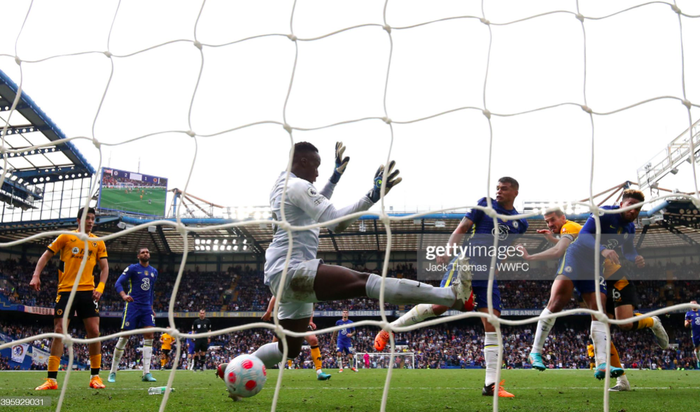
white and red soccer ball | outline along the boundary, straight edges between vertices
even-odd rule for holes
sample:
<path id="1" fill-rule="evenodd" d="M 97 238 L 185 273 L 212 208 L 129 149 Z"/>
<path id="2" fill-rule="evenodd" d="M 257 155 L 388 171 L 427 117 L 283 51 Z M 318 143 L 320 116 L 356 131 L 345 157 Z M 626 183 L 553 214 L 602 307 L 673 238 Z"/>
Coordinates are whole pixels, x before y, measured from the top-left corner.
<path id="1" fill-rule="evenodd" d="M 263 388 L 267 378 L 266 368 L 260 359 L 252 355 L 241 355 L 231 360 L 225 368 L 221 368 L 225 365 L 220 365 L 217 371 L 217 375 L 224 380 L 230 394 L 234 396 L 246 397 L 250 397 L 259 393 Z"/>

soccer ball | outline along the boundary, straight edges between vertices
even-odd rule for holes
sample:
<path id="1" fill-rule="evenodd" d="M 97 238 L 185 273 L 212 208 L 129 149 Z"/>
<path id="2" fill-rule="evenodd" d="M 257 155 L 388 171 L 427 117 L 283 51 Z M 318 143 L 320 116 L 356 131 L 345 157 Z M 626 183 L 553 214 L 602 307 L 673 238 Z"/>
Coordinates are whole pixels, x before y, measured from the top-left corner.
<path id="1" fill-rule="evenodd" d="M 251 397 L 259 393 L 263 388 L 266 381 L 266 369 L 262 361 L 258 358 L 252 355 L 240 355 L 229 362 L 224 371 L 222 377 L 230 394 L 234 397 Z"/>

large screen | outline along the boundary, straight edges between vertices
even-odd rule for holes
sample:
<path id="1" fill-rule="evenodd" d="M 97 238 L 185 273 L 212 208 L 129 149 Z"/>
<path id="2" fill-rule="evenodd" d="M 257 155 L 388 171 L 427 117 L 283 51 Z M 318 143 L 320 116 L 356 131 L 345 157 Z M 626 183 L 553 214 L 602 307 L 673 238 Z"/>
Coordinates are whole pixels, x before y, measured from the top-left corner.
<path id="1" fill-rule="evenodd" d="M 98 209 L 124 212 L 136 214 L 156 216 L 164 216 L 167 196 L 167 179 L 165 178 L 108 168 L 102 168 L 100 191 L 98 202 Z"/>

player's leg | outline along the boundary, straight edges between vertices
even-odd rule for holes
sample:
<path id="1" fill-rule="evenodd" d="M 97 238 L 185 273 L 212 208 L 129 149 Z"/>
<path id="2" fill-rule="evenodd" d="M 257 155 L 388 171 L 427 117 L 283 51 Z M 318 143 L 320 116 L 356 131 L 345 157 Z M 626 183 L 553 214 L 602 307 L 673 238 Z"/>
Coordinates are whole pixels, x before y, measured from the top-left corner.
<path id="1" fill-rule="evenodd" d="M 87 338 L 96 338 L 100 336 L 99 323 L 100 325 L 99 308 L 99 302 L 93 300 L 92 295 L 92 291 L 81 291 L 76 293 L 75 300 L 75 306 L 78 317 L 82 319 L 86 332 Z M 96 389 L 103 389 L 105 386 L 99 375 L 101 367 L 101 342 L 97 341 L 89 344 L 91 376 L 89 387 Z"/>
<path id="2" fill-rule="evenodd" d="M 604 322 L 599 321 L 592 315 L 590 331 L 594 347 L 595 359 L 597 367 L 594 376 L 598 379 L 604 379 L 606 369 L 608 366 L 606 362 L 607 358 L 607 349 L 606 326 Z M 596 296 L 594 281 L 577 281 L 576 286 L 588 308 L 598 311 L 599 309 Z M 606 302 L 607 296 L 607 288 L 604 280 L 601 276 L 599 282 L 600 290 L 599 294 L 601 303 Z M 609 365 L 611 378 L 616 378 L 620 376 L 624 373 L 624 369 L 611 365 Z"/>
<path id="3" fill-rule="evenodd" d="M 307 342 L 310 346 L 311 352 L 311 356 L 313 361 L 317 376 L 317 380 L 326 380 L 330 379 L 332 375 L 323 372 L 322 367 L 322 361 L 320 349 L 319 345 L 319 341 L 316 335 L 310 335 L 306 337 Z"/>
<path id="4" fill-rule="evenodd" d="M 397 327 L 408 326 L 419 323 L 427 319 L 441 315 L 450 309 L 448 306 L 435 304 L 420 304 L 416 306 L 390 324 Z M 448 265 L 440 286 L 442 288 L 449 288 L 454 280 L 458 278 L 461 265 L 457 264 L 458 261 L 455 257 Z M 390 340 L 389 332 L 382 330 L 375 335 L 374 349 L 382 352 Z M 470 311 L 473 307 L 473 292 L 470 298 L 465 305 L 464 309 Z"/>
<path id="5" fill-rule="evenodd" d="M 481 318 L 485 333 L 483 350 L 486 370 L 485 373 L 485 383 L 482 392 L 482 396 L 493 396 L 495 390 L 498 390 L 498 397 L 514 397 L 514 395 L 506 391 L 503 386 L 504 380 L 501 381 L 496 389 L 496 380 L 497 372 L 500 367 L 498 363 L 498 356 L 501 349 L 500 342 L 498 341 L 496 329 L 487 319 Z M 481 280 L 479 281 L 474 281 L 474 304 L 478 311 L 484 313 L 488 313 L 488 281 Z M 502 308 L 500 292 L 495 281 L 493 283 L 492 296 L 493 314 L 500 318 Z"/>
<path id="6" fill-rule="evenodd" d="M 694 348 L 694 352 L 696 359 L 696 365 L 697 369 L 700 369 L 700 337 L 694 337 L 693 342 Z"/>
<path id="7" fill-rule="evenodd" d="M 563 275 L 558 275 L 552 285 L 549 301 L 547 306 L 541 313 L 541 317 L 560 312 L 564 309 L 570 300 L 573 294 L 574 285 L 571 279 Z M 533 368 L 542 371 L 547 370 L 544 364 L 541 356 L 544 344 L 550 332 L 556 321 L 556 317 L 548 319 L 540 319 L 537 324 L 535 334 L 533 345 L 529 356 L 529 360 Z"/>
<path id="8" fill-rule="evenodd" d="M 298 279 L 293 279 L 290 284 L 291 294 L 298 296 L 297 300 L 306 301 L 311 294 L 315 294 L 315 298 L 319 301 L 339 300 L 360 297 L 367 297 L 379 299 L 381 287 L 382 277 L 378 275 L 358 272 L 341 266 L 319 264 L 315 272 L 310 264 L 304 271 L 295 270 L 295 278 L 300 275 Z M 464 276 L 458 277 L 451 288 L 439 288 L 412 280 L 392 278 L 386 278 L 384 298 L 386 302 L 397 304 L 428 303 L 444 305 L 457 310 L 464 310 L 465 303 L 471 295 L 471 275 L 468 271 Z M 307 286 L 311 277 L 315 277 L 311 291 Z"/>
<path id="9" fill-rule="evenodd" d="M 150 372 L 153 350 L 154 332 L 144 332 L 143 336 L 144 338 L 144 345 L 142 349 L 143 361 L 143 368 L 142 381 L 147 382 L 155 382 L 156 380 Z M 153 321 L 153 325 L 142 325 L 142 327 L 149 328 L 156 327 Z M 154 315 L 149 314 L 148 318 L 150 318 Z"/>
<path id="10" fill-rule="evenodd" d="M 625 278 L 614 283 L 612 292 L 615 303 L 615 317 L 620 320 L 627 319 L 634 319 L 642 314 L 635 313 L 634 309 L 638 304 L 638 299 L 636 289 L 633 283 L 628 282 Z M 656 315 L 652 317 L 634 320 L 629 323 L 619 325 L 620 329 L 627 331 L 646 329 L 650 329 L 654 335 L 657 343 L 662 350 L 668 348 L 669 342 L 669 338 L 660 320 Z"/>
<path id="11" fill-rule="evenodd" d="M 89 386 L 95 389 L 101 389 L 106 387 L 99 376 L 99 374 L 101 367 L 101 342 L 97 341 L 89 344 L 91 378 Z M 86 331 L 87 338 L 94 338 L 99 337 L 99 316 L 92 317 L 86 318 L 83 321 Z"/>
<path id="12" fill-rule="evenodd" d="M 342 348 L 337 346 L 336 351 L 337 365 L 339 369 L 339 373 L 342 373 L 344 369 L 343 368 L 343 363 Z"/>
<path id="13" fill-rule="evenodd" d="M 257 357 L 269 368 L 281 362 L 283 358 L 283 345 L 282 341 L 267 343 L 252 354 Z M 307 317 L 299 319 L 280 319 L 280 324 L 284 329 L 296 332 L 306 332 L 311 317 L 310 315 L 313 310 L 313 304 L 301 304 L 308 305 L 308 312 Z M 294 358 L 299 355 L 304 339 L 303 337 L 293 337 L 285 334 L 285 340 L 288 347 L 287 358 Z M 281 302 L 278 316 L 282 317 L 286 315 L 283 311 L 283 307 L 289 306 Z M 299 309 L 299 304 L 293 306 L 300 310 L 289 312 L 291 316 L 294 312 L 307 314 L 304 310 Z"/>
<path id="14" fill-rule="evenodd" d="M 354 358 L 354 351 L 352 347 L 349 347 L 346 349 L 347 353 L 347 361 L 350 368 L 353 372 L 357 372 L 358 371 L 355 365 Z"/>
<path id="15" fill-rule="evenodd" d="M 129 340 L 129 336 L 123 336 L 119 338 L 114 350 L 113 355 L 112 364 L 110 369 L 110 373 L 108 377 L 108 382 L 112 383 L 116 383 L 116 375 L 118 371 L 119 365 Z M 131 308 L 128 305 L 124 310 L 121 328 L 122 331 L 133 329 L 135 324 L 133 304 Z"/>
<path id="16" fill-rule="evenodd" d="M 53 390 L 58 389 L 57 380 L 58 371 L 60 364 L 60 360 L 63 354 L 64 346 L 61 338 L 53 338 L 51 342 L 50 355 L 48 361 L 48 376 L 43 384 L 35 388 L 35 390 Z M 65 307 L 65 302 L 63 307 L 59 309 L 58 302 L 55 309 L 54 328 L 54 333 L 63 333 L 62 320 L 63 311 Z M 67 297 L 59 295 L 57 301 L 62 299 L 67 300 Z M 67 323 L 70 324 L 70 317 Z"/>

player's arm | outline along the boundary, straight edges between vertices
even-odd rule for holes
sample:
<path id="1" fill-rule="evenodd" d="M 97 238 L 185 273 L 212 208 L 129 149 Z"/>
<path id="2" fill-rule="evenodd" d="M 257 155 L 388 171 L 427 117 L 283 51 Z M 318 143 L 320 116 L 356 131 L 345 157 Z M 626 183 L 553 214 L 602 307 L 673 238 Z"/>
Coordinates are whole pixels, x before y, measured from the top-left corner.
<path id="1" fill-rule="evenodd" d="M 152 312 L 154 317 L 155 317 L 155 311 L 153 306 L 155 302 L 155 282 L 156 282 L 158 278 L 158 274 L 157 270 L 154 270 L 155 274 L 154 281 L 151 286 L 151 300 L 150 298 Z"/>
<path id="2" fill-rule="evenodd" d="M 447 248 L 448 252 L 444 255 L 437 257 L 437 262 L 441 264 L 447 264 L 454 257 L 454 253 L 450 252 L 456 250 L 457 246 L 462 244 L 465 234 L 469 232 L 473 228 L 474 223 L 470 218 L 464 217 L 457 227 L 450 236 L 447 244 Z"/>
<path id="3" fill-rule="evenodd" d="M 349 329 L 347 335 L 345 335 L 349 338 L 353 337 L 355 334 L 355 328 L 353 327 L 351 328 L 347 328 Z"/>
<path id="4" fill-rule="evenodd" d="M 47 249 L 42 255 L 38 261 L 29 285 L 36 291 L 40 291 L 41 284 L 40 277 L 46 265 L 54 255 L 56 253 L 50 249 Z"/>
<path id="5" fill-rule="evenodd" d="M 596 250 L 595 244 L 596 236 L 596 225 L 595 220 L 591 215 L 587 220 L 579 232 L 579 242 L 592 250 Z M 620 264 L 618 254 L 612 249 L 608 249 L 601 243 L 598 249 L 603 257 L 610 260 L 613 264 L 618 265 Z M 610 223 L 608 219 L 605 215 L 600 217 L 600 223 L 601 227 L 604 227 Z"/>
<path id="6" fill-rule="evenodd" d="M 372 189 L 353 204 L 337 210 L 334 205 L 326 198 L 319 194 L 313 195 L 312 186 L 303 182 L 298 182 L 288 190 L 288 194 L 290 201 L 304 211 L 315 220 L 320 223 L 328 222 L 354 213 L 367 210 L 373 206 L 381 197 L 380 191 L 384 172 L 383 164 L 376 172 Z M 396 163 L 392 161 L 387 172 L 387 177 L 385 194 L 401 181 L 398 170 L 391 172 Z M 328 229 L 334 232 L 339 233 L 348 228 L 357 218 L 349 219 L 333 224 L 325 225 Z"/>
<path id="7" fill-rule="evenodd" d="M 269 321 L 271 319 L 271 315 L 274 308 L 275 302 L 276 300 L 274 296 L 272 296 L 268 304 L 267 310 L 261 318 L 261 319 L 265 321 Z"/>
<path id="8" fill-rule="evenodd" d="M 536 231 L 539 234 L 543 234 L 548 242 L 552 244 L 552 245 L 556 245 L 561 240 L 553 236 L 552 232 L 548 229 L 540 229 Z"/>
<path id="9" fill-rule="evenodd" d="M 336 142 L 335 151 L 335 166 L 333 174 L 320 193 L 325 197 L 330 200 L 333 193 L 335 187 L 339 181 L 345 171 L 350 159 L 349 157 L 343 157 L 344 152 L 347 148 L 340 142 Z"/>
<path id="10" fill-rule="evenodd" d="M 685 318 L 684 327 L 686 328 L 690 328 L 692 320 L 691 319 L 690 315 L 687 313 Z"/>
<path id="11" fill-rule="evenodd" d="M 129 272 L 130 267 L 127 267 L 122 273 L 117 280 L 115 284 L 115 288 L 117 292 L 125 302 L 134 302 L 133 298 L 125 292 L 125 287 L 131 275 L 130 270 Z"/>
<path id="12" fill-rule="evenodd" d="M 645 260 L 643 256 L 639 255 L 634 244 L 635 232 L 633 227 L 631 234 L 625 240 L 622 245 L 622 252 L 625 259 L 631 262 L 634 262 L 637 267 L 641 268 L 645 267 Z"/>
<path id="13" fill-rule="evenodd" d="M 520 250 L 522 254 L 522 258 L 527 261 L 531 261 L 554 260 L 561 258 L 565 254 L 566 250 L 572 241 L 572 237 L 566 236 L 561 238 L 555 246 L 542 252 L 530 255 L 525 248 L 521 245 L 516 246 Z"/>
<path id="14" fill-rule="evenodd" d="M 102 257 L 104 258 L 99 258 L 100 274 L 100 280 L 98 285 L 93 292 L 93 300 L 98 301 L 101 297 L 103 293 L 105 285 L 108 279 L 109 269 L 107 257 Z"/>

